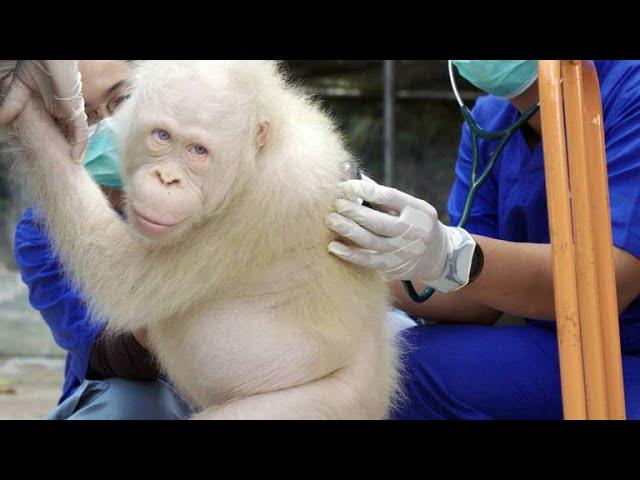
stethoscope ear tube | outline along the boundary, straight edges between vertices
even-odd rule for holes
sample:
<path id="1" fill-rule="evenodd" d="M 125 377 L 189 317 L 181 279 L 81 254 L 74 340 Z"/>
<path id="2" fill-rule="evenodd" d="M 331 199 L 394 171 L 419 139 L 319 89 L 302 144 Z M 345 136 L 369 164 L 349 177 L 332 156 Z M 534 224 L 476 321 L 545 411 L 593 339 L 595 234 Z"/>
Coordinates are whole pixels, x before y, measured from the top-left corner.
<path id="1" fill-rule="evenodd" d="M 489 177 L 500 155 L 513 135 L 539 111 L 539 103 L 525 112 L 507 129 L 496 132 L 487 132 L 478 125 L 468 108 L 463 104 L 458 94 L 452 77 L 452 83 L 460 104 L 460 110 L 464 120 L 470 128 L 472 143 L 472 165 L 470 182 L 471 186 L 467 196 L 462 214 L 456 226 L 463 229 L 469 218 L 473 204 L 479 190 Z M 479 139 L 500 141 L 498 146 L 492 153 L 481 174 L 478 177 L 479 149 Z M 414 303 L 423 303 L 429 300 L 436 291 L 430 287 L 421 293 L 417 292 L 410 281 L 403 281 L 404 289 Z M 452 74 L 450 61 L 450 74 Z"/>

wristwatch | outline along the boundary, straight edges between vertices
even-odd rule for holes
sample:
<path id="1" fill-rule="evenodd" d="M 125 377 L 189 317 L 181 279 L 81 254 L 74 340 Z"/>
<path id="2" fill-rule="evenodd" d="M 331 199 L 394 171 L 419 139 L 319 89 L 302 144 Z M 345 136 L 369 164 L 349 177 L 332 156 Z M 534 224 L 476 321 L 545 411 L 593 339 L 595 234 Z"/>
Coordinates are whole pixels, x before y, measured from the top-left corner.
<path id="1" fill-rule="evenodd" d="M 470 281 L 470 275 L 477 244 L 473 238 L 466 230 L 456 227 L 447 227 L 450 231 L 453 245 L 452 252 L 449 256 L 445 264 L 444 270 L 439 279 L 427 285 L 441 293 L 450 293 L 458 290 L 467 285 Z M 474 279 L 479 275 L 479 271 L 474 272 Z"/>

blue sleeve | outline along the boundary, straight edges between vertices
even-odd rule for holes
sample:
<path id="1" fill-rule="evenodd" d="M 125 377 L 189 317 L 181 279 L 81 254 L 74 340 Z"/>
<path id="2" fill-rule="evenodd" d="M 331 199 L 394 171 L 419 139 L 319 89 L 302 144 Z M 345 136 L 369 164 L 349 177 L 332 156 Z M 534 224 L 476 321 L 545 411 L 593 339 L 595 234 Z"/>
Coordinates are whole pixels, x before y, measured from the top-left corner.
<path id="1" fill-rule="evenodd" d="M 458 157 L 455 167 L 455 178 L 448 202 L 448 209 L 452 225 L 457 225 L 462 215 L 466 199 L 471 187 L 470 183 L 472 164 L 472 157 L 471 134 L 468 125 L 464 122 L 462 130 L 462 137 L 458 153 Z M 498 198 L 495 177 L 491 176 L 480 189 L 473 204 L 469 218 L 465 228 L 468 232 L 494 238 L 498 238 Z M 483 154 L 480 155 L 478 170 L 483 170 Z"/>
<path id="2" fill-rule="evenodd" d="M 92 345 L 100 329 L 98 325 L 92 322 L 80 294 L 75 291 L 70 282 L 65 276 L 58 259 L 52 252 L 48 237 L 34 216 L 34 212 L 30 209 L 24 213 L 16 228 L 14 247 L 15 260 L 20 270 L 21 276 L 29 290 L 29 300 L 32 306 L 37 309 L 51 330 L 56 343 L 62 348 L 72 353 L 73 360 L 71 367 L 78 378 L 84 378 L 88 367 Z"/>
<path id="3" fill-rule="evenodd" d="M 615 67 L 623 70 L 614 86 L 606 91 L 607 99 L 603 98 L 605 122 L 605 133 L 612 228 L 613 244 L 640 259 L 640 64 L 635 63 L 631 68 L 627 67 L 623 69 L 623 61 Z"/>

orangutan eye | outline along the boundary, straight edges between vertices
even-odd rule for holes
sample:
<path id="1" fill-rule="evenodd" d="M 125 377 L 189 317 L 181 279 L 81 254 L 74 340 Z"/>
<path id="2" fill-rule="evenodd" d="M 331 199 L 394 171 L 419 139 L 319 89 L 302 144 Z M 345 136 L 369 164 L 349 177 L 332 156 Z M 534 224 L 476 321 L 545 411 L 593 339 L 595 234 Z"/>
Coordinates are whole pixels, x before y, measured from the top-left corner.
<path id="1" fill-rule="evenodd" d="M 208 149 L 201 145 L 192 145 L 188 150 L 191 154 L 197 157 L 203 157 L 207 155 L 208 153 Z"/>
<path id="2" fill-rule="evenodd" d="M 169 143 L 171 140 L 171 136 L 166 130 L 160 129 L 157 129 L 153 130 L 152 135 L 154 139 L 161 143 Z"/>

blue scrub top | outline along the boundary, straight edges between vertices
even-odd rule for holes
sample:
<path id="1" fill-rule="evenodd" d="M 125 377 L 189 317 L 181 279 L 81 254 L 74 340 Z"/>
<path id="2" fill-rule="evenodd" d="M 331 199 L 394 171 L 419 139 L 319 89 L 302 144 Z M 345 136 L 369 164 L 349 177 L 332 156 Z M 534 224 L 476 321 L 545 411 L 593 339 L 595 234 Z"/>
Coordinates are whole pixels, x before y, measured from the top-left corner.
<path id="1" fill-rule="evenodd" d="M 67 352 L 63 390 L 60 402 L 69 397 L 84 380 L 88 369 L 91 350 L 95 339 L 100 329 L 96 322 L 92 322 L 79 292 L 73 287 L 60 264 L 58 257 L 53 253 L 46 232 L 35 216 L 33 210 L 29 209 L 23 215 L 16 228 L 14 243 L 14 255 L 23 280 L 29 288 L 29 299 L 32 306 L 38 310 L 49 327 L 57 344 Z"/>
<path id="2" fill-rule="evenodd" d="M 610 196 L 613 244 L 640 259 L 640 61 L 595 61 L 602 94 Z M 550 243 L 548 222 L 542 147 L 540 142 L 532 152 L 519 131 L 508 143 L 487 182 L 480 190 L 465 228 L 471 233 L 513 242 Z M 469 128 L 465 123 L 455 171 L 456 177 L 449 199 L 448 206 L 452 224 L 456 224 L 460 218 L 470 185 L 471 155 L 471 137 Z M 474 118 L 486 131 L 497 131 L 509 127 L 518 117 L 520 112 L 507 101 L 488 95 L 477 100 L 472 112 Z M 640 352 L 640 295 L 630 305 L 620 316 L 622 349 L 626 353 Z M 485 165 L 498 142 L 479 140 L 479 170 Z M 554 328 L 555 323 L 530 321 Z"/>

